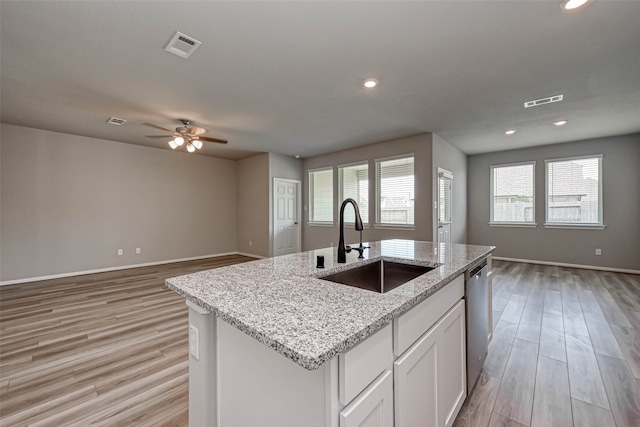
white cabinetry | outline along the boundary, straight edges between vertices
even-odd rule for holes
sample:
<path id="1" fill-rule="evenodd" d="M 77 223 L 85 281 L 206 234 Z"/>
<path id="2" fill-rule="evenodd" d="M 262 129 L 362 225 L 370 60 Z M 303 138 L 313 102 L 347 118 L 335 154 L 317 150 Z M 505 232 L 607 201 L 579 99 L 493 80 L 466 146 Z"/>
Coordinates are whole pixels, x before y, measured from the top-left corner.
<path id="1" fill-rule="evenodd" d="M 438 332 L 434 327 L 421 338 L 401 357 L 394 363 L 395 403 L 395 425 L 400 426 L 438 426 L 437 387 L 437 340 Z"/>
<path id="2" fill-rule="evenodd" d="M 344 409 L 340 414 L 340 427 L 393 427 L 393 376 L 390 370 L 386 370 L 359 396 Z"/>
<path id="3" fill-rule="evenodd" d="M 465 326 L 464 301 L 459 301 L 452 309 L 439 320 L 413 345 L 394 363 L 395 417 L 396 426 L 408 427 L 419 426 L 447 427 L 451 426 L 466 396 Z"/>
<path id="4" fill-rule="evenodd" d="M 466 351 L 465 328 L 465 301 L 460 301 L 435 327 L 439 330 L 438 343 L 438 357 L 437 361 L 438 371 L 438 395 L 439 425 L 448 427 L 452 425 L 466 397 Z"/>
<path id="5" fill-rule="evenodd" d="M 341 404 L 346 405 L 360 393 L 380 375 L 383 371 L 391 369 L 393 364 L 392 339 L 392 328 L 390 323 L 382 329 L 345 353 L 339 355 L 339 399 Z"/>

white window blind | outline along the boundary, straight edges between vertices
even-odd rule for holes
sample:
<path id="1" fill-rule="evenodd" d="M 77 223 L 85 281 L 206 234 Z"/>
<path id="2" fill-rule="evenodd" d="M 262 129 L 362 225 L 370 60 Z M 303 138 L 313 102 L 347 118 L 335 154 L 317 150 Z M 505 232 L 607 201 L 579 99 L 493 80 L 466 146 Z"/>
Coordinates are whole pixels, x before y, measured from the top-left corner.
<path id="1" fill-rule="evenodd" d="M 510 165 L 491 166 L 491 223 L 535 224 L 534 178 L 535 162 Z"/>
<path id="2" fill-rule="evenodd" d="M 376 176 L 377 200 L 376 219 L 379 224 L 393 224 L 414 225 L 414 206 L 415 198 L 414 183 L 415 179 L 414 174 L 414 159 L 413 154 L 402 158 L 376 160 Z"/>
<path id="3" fill-rule="evenodd" d="M 438 203 L 438 221 L 441 223 L 451 223 L 451 202 L 452 180 L 450 176 L 444 173 L 439 173 L 438 180 L 438 186 L 439 184 L 438 193 L 439 200 Z"/>
<path id="4" fill-rule="evenodd" d="M 309 171 L 310 202 L 309 217 L 309 222 L 333 222 L 333 168 L 320 170 Z"/>
<path id="5" fill-rule="evenodd" d="M 352 198 L 357 202 L 363 223 L 368 223 L 369 204 L 368 200 L 369 196 L 368 165 L 366 164 L 360 164 L 356 165 L 344 166 L 338 168 L 339 180 L 339 200 L 341 204 L 347 198 Z M 345 222 L 351 223 L 355 222 L 355 216 L 354 211 L 351 207 L 345 208 L 344 217 Z"/>
<path id="6" fill-rule="evenodd" d="M 601 168 L 602 154 L 597 156 L 566 159 L 546 160 L 546 222 L 552 224 L 589 224 L 602 225 L 602 203 Z"/>

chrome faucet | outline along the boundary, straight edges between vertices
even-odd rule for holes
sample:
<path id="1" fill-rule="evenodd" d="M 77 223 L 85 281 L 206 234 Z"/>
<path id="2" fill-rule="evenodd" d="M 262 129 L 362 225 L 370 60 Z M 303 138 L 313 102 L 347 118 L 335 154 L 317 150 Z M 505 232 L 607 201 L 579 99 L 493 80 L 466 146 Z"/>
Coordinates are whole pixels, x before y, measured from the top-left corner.
<path id="1" fill-rule="evenodd" d="M 364 229 L 359 210 L 359 208 L 355 200 L 351 198 L 346 198 L 343 202 L 340 209 L 340 234 L 338 248 L 337 263 L 346 263 L 346 253 L 350 253 L 352 249 L 359 252 L 359 258 L 363 258 L 363 251 L 369 247 L 363 246 L 362 237 L 362 230 Z M 351 248 L 351 246 L 345 246 L 344 241 L 344 209 L 349 202 L 353 205 L 355 213 L 355 230 L 360 231 L 360 242 L 358 248 Z"/>

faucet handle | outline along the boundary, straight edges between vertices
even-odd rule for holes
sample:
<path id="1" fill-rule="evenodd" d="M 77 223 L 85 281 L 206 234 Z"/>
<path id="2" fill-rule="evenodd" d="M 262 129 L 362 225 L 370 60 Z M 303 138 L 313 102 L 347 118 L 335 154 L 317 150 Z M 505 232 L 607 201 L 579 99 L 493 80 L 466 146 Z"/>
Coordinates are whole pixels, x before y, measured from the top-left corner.
<path id="1" fill-rule="evenodd" d="M 345 251 L 346 253 L 350 253 L 352 251 L 352 247 L 348 245 L 345 246 Z"/>

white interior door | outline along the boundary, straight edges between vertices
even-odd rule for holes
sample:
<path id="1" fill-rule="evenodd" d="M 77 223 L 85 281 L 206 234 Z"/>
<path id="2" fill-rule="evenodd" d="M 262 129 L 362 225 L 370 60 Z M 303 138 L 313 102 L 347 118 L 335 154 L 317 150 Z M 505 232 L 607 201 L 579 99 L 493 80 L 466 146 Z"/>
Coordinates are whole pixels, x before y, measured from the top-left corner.
<path id="1" fill-rule="evenodd" d="M 274 178 L 274 183 L 273 190 L 274 196 L 273 209 L 274 227 L 273 232 L 274 256 L 300 252 L 301 248 L 299 208 L 300 191 L 301 181 L 290 180 L 278 178 Z"/>
<path id="2" fill-rule="evenodd" d="M 438 168 L 438 243 L 443 243 L 450 244 L 451 242 L 452 205 L 452 188 L 453 174 L 445 169 Z"/>

